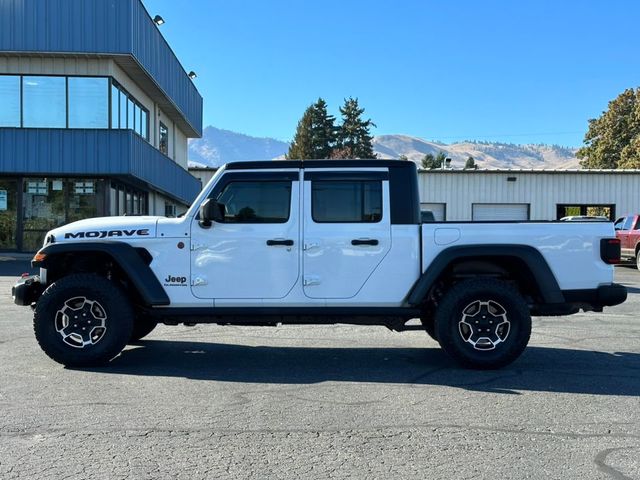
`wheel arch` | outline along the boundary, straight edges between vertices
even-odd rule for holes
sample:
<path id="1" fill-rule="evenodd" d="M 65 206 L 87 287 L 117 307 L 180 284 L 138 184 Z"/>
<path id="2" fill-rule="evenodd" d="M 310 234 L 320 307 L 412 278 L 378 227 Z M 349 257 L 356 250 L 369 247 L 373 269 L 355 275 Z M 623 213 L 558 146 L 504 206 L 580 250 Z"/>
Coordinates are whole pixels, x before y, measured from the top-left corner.
<path id="1" fill-rule="evenodd" d="M 413 287 L 408 300 L 409 304 L 414 306 L 422 303 L 433 286 L 443 279 L 453 275 L 499 276 L 504 275 L 514 278 L 519 285 L 533 287 L 532 293 L 545 303 L 563 303 L 565 300 L 555 277 L 546 261 L 540 252 L 533 247 L 526 245 L 503 245 L 483 245 L 450 247 L 439 253 Z"/>
<path id="2" fill-rule="evenodd" d="M 131 283 L 143 304 L 147 306 L 169 305 L 170 301 L 165 291 L 150 267 L 152 257 L 146 249 L 133 247 L 128 243 L 105 241 L 52 244 L 43 247 L 38 253 L 45 258 L 32 261 L 32 266 L 45 268 L 52 273 L 54 279 L 77 269 L 99 273 L 101 268 L 111 262 L 126 278 Z"/>

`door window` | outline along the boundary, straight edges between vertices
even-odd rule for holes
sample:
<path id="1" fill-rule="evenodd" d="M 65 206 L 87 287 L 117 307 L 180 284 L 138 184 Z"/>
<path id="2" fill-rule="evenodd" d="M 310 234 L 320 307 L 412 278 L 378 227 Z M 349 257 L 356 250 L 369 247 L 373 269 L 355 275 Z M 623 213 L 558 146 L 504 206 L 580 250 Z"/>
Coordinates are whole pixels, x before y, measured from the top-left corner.
<path id="1" fill-rule="evenodd" d="M 622 230 L 631 230 L 634 217 L 632 216 L 628 216 L 630 217 L 626 217 L 625 221 L 622 227 Z"/>
<path id="2" fill-rule="evenodd" d="M 312 185 L 312 217 L 314 222 L 319 223 L 376 223 L 382 219 L 382 182 L 373 180 L 338 181 L 326 180 L 313 180 Z"/>
<path id="3" fill-rule="evenodd" d="M 291 199 L 291 181 L 233 181 L 227 185 L 215 200 L 224 206 L 225 212 L 225 223 L 285 223 L 289 220 Z"/>

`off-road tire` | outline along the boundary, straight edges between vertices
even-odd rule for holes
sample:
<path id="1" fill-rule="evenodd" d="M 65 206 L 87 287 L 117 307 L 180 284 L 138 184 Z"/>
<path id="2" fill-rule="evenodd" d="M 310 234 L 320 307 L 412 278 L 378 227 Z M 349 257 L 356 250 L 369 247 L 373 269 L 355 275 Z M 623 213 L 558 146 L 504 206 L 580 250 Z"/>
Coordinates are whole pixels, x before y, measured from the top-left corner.
<path id="1" fill-rule="evenodd" d="M 438 341 L 445 352 L 461 365 L 467 368 L 482 369 L 495 369 L 508 365 L 520 356 L 528 343 L 531 331 L 531 318 L 528 306 L 519 291 L 513 286 L 505 281 L 488 278 L 479 278 L 462 281 L 456 284 L 447 292 L 438 306 L 435 317 L 435 331 Z M 478 328 L 478 320 L 480 327 L 485 326 L 488 333 L 482 333 L 482 328 Z"/>
<path id="2" fill-rule="evenodd" d="M 119 354 L 129 341 L 133 329 L 134 313 L 128 298 L 121 288 L 113 282 L 96 274 L 75 274 L 61 278 L 50 285 L 44 292 L 36 304 L 34 318 L 34 330 L 37 341 L 44 352 L 55 361 L 69 367 L 85 367 L 105 364 Z M 78 298 L 84 298 L 83 303 L 100 306 L 100 315 L 105 326 L 101 337 L 94 343 L 82 346 L 69 346 L 70 335 L 66 337 L 58 330 L 61 317 L 72 317 L 76 310 L 68 310 L 68 302 Z"/>
<path id="3" fill-rule="evenodd" d="M 154 330 L 158 323 L 155 321 L 151 320 L 144 316 L 139 316 L 134 320 L 131 336 L 129 343 L 134 343 L 140 340 L 145 337 L 149 334 Z"/>

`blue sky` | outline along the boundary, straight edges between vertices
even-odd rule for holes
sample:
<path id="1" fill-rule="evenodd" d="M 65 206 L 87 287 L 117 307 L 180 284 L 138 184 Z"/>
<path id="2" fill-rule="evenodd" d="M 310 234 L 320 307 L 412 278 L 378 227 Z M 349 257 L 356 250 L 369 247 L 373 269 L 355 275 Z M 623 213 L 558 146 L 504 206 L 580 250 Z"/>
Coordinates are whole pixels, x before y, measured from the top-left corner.
<path id="1" fill-rule="evenodd" d="M 640 15 L 640 3 L 636 0 L 575 1 L 571 0 L 508 1 L 504 0 L 415 1 L 307 0 L 144 0 L 151 15 L 161 14 L 167 22 L 160 28 L 187 71 L 197 71 L 196 85 L 204 98 L 204 123 L 252 135 L 289 140 L 304 109 L 322 95 L 335 115 L 346 96 L 358 97 L 368 116 L 377 124 L 374 134 L 407 134 L 449 143 L 464 139 L 580 146 L 589 119 L 600 114 L 611 100 L 626 88 L 640 86 L 640 36 L 636 25 Z"/>

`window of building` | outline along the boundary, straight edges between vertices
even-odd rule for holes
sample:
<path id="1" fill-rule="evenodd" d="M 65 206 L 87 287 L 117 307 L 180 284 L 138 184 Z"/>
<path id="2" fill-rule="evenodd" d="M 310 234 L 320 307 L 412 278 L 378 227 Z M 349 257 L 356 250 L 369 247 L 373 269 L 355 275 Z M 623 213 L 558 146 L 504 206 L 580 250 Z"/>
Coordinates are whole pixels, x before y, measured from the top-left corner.
<path id="1" fill-rule="evenodd" d="M 318 223 L 370 223 L 379 222 L 382 218 L 382 182 L 366 180 L 346 181 L 335 181 L 313 180 L 312 185 L 312 219 Z"/>
<path id="2" fill-rule="evenodd" d="M 119 91 L 120 113 L 120 120 L 119 129 L 127 129 L 127 96 L 123 92 Z"/>
<path id="3" fill-rule="evenodd" d="M 164 123 L 159 122 L 159 150 L 166 155 L 168 155 L 168 129 Z"/>
<path id="4" fill-rule="evenodd" d="M 46 76 L 22 76 L 0 75 L 0 127 L 52 128 L 129 129 L 149 141 L 149 111 L 114 80 L 108 77 Z"/>
<path id="5" fill-rule="evenodd" d="M 228 184 L 218 196 L 217 201 L 225 206 L 225 222 L 230 223 L 285 223 L 289 220 L 291 197 L 291 181 L 236 181 Z"/>
<path id="6" fill-rule="evenodd" d="M 168 202 L 165 202 L 165 216 L 168 217 L 176 217 L 176 205 L 172 203 Z"/>
<path id="7" fill-rule="evenodd" d="M 569 216 L 604 216 L 613 221 L 615 218 L 615 205 L 611 204 L 602 205 L 576 204 L 557 204 L 557 220 Z"/>
<path id="8" fill-rule="evenodd" d="M 37 128 L 64 128 L 67 126 L 66 95 L 66 77 L 30 76 L 23 76 L 23 126 Z"/>
<path id="9" fill-rule="evenodd" d="M 101 77 L 68 77 L 68 90 L 69 128 L 79 128 L 102 129 L 109 127 L 108 122 L 109 115 L 108 110 L 109 106 L 108 102 L 109 82 L 107 78 Z"/>
<path id="10" fill-rule="evenodd" d="M 20 113 L 21 93 L 19 76 L 10 76 L 0 75 L 0 127 L 20 127 L 21 122 Z"/>

